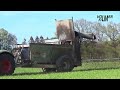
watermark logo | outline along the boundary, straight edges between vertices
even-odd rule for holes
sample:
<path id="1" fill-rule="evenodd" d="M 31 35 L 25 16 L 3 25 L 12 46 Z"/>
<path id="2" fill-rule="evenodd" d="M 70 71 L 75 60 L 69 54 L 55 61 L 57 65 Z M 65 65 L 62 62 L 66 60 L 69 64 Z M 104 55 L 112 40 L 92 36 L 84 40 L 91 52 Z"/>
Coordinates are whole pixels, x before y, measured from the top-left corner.
<path id="1" fill-rule="evenodd" d="M 98 21 L 107 21 L 111 18 L 113 18 L 113 15 L 97 15 Z"/>

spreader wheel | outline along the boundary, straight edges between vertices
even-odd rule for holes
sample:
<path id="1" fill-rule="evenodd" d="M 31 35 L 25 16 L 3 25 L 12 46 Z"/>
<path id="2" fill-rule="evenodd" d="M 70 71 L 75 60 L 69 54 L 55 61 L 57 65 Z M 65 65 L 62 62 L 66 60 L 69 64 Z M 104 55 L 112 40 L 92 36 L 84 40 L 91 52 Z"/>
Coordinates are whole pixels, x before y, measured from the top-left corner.
<path id="1" fill-rule="evenodd" d="M 61 57 L 56 61 L 57 71 L 60 72 L 67 72 L 72 71 L 74 67 L 73 64 L 72 58 L 69 57 L 71 56 L 66 55 Z"/>

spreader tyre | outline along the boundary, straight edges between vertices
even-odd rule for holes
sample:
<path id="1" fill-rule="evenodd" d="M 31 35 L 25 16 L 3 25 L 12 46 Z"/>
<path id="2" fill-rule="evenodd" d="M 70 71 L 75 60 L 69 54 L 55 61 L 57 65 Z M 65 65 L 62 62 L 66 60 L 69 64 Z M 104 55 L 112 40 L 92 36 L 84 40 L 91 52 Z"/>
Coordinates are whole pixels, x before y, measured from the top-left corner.
<path id="1" fill-rule="evenodd" d="M 66 55 L 61 57 L 56 61 L 57 71 L 60 72 L 68 72 L 73 70 L 74 66 L 73 65 L 72 58 L 70 58 L 70 57 Z"/>

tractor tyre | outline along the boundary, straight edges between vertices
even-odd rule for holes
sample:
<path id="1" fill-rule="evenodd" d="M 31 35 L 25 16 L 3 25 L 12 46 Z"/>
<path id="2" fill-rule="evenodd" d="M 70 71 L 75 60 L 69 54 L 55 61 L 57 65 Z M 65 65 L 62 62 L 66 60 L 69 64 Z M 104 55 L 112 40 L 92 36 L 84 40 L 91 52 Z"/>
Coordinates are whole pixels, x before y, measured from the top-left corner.
<path id="1" fill-rule="evenodd" d="M 14 73 L 15 67 L 15 61 L 13 56 L 9 54 L 5 53 L 3 54 L 1 54 L 0 57 L 0 75 L 12 75 Z"/>

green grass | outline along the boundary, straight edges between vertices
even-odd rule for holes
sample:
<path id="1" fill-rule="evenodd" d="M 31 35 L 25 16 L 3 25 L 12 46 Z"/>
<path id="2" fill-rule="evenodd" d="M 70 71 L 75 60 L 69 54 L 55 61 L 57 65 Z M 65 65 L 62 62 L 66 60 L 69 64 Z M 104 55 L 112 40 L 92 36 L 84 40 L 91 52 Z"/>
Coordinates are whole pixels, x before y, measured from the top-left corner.
<path id="1" fill-rule="evenodd" d="M 55 72 L 47 73 L 43 73 L 41 69 L 37 68 L 16 68 L 16 69 L 13 75 L 7 76 L 0 76 L 0 79 L 120 79 L 120 61 L 115 62 L 117 61 L 113 62 L 92 62 L 86 63 L 84 62 L 82 66 L 74 68 L 75 69 L 71 72 L 65 72 L 59 73 L 61 72 L 57 73 L 59 72 L 53 73 Z"/>

